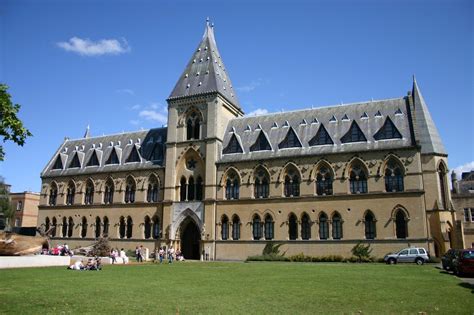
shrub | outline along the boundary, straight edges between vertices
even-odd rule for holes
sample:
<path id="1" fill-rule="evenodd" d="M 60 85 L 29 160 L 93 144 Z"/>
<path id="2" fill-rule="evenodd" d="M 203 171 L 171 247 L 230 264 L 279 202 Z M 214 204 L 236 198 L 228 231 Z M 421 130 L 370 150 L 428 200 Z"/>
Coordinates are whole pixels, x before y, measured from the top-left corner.
<path id="1" fill-rule="evenodd" d="M 92 250 L 87 254 L 90 256 L 108 257 L 110 254 L 111 249 L 108 238 L 99 238 L 96 243 L 92 246 Z"/>
<path id="2" fill-rule="evenodd" d="M 357 257 L 358 258 L 358 262 L 365 262 L 370 261 L 371 257 L 370 258 L 370 254 L 372 251 L 371 247 L 370 249 L 370 244 L 364 245 L 360 242 L 354 246 L 351 251 L 353 255 Z"/>
<path id="3" fill-rule="evenodd" d="M 246 260 L 247 261 L 289 261 L 291 260 L 286 257 L 284 257 L 285 253 L 281 254 L 280 253 L 280 247 L 284 244 L 280 243 L 276 243 L 271 241 L 267 242 L 262 252 L 262 255 L 253 256 L 249 256 Z"/>

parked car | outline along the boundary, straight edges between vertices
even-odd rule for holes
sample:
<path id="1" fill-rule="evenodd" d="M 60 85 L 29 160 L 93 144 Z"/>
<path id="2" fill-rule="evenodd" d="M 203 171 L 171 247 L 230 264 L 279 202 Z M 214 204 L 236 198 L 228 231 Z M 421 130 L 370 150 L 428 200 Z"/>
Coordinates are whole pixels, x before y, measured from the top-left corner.
<path id="1" fill-rule="evenodd" d="M 461 250 L 457 258 L 455 258 L 453 262 L 454 268 L 454 273 L 459 276 L 461 276 L 469 274 L 474 274 L 474 248 L 471 248 L 467 249 Z"/>
<path id="2" fill-rule="evenodd" d="M 394 264 L 402 262 L 414 262 L 419 265 L 421 265 L 428 261 L 429 261 L 429 255 L 427 251 L 423 248 L 419 247 L 413 247 L 409 248 L 406 248 L 396 253 L 390 254 L 385 255 L 384 260 L 387 264 Z"/>
<path id="3" fill-rule="evenodd" d="M 450 249 L 442 256 L 441 260 L 442 264 L 442 268 L 445 270 L 450 271 L 454 270 L 454 264 L 453 266 L 454 260 L 459 255 L 460 251 L 459 249 Z"/>

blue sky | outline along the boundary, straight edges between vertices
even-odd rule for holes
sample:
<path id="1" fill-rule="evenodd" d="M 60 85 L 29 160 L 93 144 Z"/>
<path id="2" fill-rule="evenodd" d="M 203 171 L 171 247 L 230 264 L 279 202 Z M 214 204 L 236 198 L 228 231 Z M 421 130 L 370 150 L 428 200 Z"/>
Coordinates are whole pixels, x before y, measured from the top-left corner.
<path id="1" fill-rule="evenodd" d="M 33 134 L 24 147 L 5 143 L 6 160 L 0 164 L 0 173 L 12 187 L 13 191 L 40 190 L 40 172 L 66 137 L 81 138 L 88 124 L 93 136 L 157 127 L 166 124 L 166 100 L 202 36 L 207 15 L 214 22 L 217 44 L 245 113 L 298 109 L 404 96 L 411 87 L 414 73 L 449 155 L 450 168 L 474 168 L 473 42 L 473 5 L 471 1 L 251 1 L 48 1 L 2 0 L 0 4 L 0 81 L 9 85 L 14 102 L 22 105 L 20 117 Z"/>

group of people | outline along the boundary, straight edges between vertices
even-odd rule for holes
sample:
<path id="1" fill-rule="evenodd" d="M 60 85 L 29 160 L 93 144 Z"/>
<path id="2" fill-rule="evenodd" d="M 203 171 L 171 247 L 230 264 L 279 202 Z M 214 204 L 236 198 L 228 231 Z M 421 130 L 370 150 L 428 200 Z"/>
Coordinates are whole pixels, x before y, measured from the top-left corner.
<path id="1" fill-rule="evenodd" d="M 181 252 L 182 251 L 176 250 L 176 252 L 172 246 L 170 246 L 166 252 L 167 260 L 168 258 L 168 263 L 170 264 L 174 261 L 172 260 L 180 261 L 184 261 L 184 257 Z M 156 263 L 159 261 L 160 264 L 163 263 L 163 259 L 165 258 L 165 251 L 163 247 L 159 247 L 161 248 L 156 248 L 154 254 L 154 263 Z"/>
<path id="2" fill-rule="evenodd" d="M 123 248 L 122 247 L 120 251 L 117 250 L 119 249 L 112 248 L 110 252 L 111 263 L 113 264 L 117 263 L 117 259 L 118 257 L 121 258 L 123 264 L 127 264 L 129 261 L 129 260 Z"/>
<path id="3" fill-rule="evenodd" d="M 42 254 L 45 255 L 67 256 L 73 256 L 74 254 L 72 250 L 70 250 L 68 245 L 66 244 L 62 245 L 58 245 L 54 247 L 51 248 L 45 247 L 42 249 Z"/>
<path id="4" fill-rule="evenodd" d="M 74 270 L 94 270 L 99 271 L 97 270 L 102 270 L 101 258 L 99 257 L 95 257 L 93 258 L 89 258 L 86 263 L 85 265 L 82 260 L 77 260 L 74 264 L 70 265 L 67 269 Z"/>

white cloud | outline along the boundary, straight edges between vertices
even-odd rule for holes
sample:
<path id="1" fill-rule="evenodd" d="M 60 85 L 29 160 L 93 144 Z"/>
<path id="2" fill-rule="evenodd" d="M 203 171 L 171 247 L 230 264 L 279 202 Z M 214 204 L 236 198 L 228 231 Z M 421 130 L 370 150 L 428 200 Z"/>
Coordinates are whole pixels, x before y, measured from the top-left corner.
<path id="1" fill-rule="evenodd" d="M 463 172 L 469 172 L 473 170 L 474 170 L 474 160 L 463 165 L 457 167 L 452 170 L 457 174 L 457 178 L 460 179 Z"/>
<path id="2" fill-rule="evenodd" d="M 141 108 L 141 105 L 137 104 L 134 105 L 129 109 L 133 110 L 137 110 Z"/>
<path id="3" fill-rule="evenodd" d="M 248 116 L 253 116 L 264 115 L 269 113 L 267 109 L 265 109 L 259 108 L 255 110 L 250 112 L 247 114 L 245 115 Z"/>
<path id="4" fill-rule="evenodd" d="M 58 42 L 57 46 L 67 51 L 73 52 L 83 56 L 97 56 L 109 54 L 114 55 L 125 53 L 130 51 L 130 47 L 125 39 L 123 37 L 121 40 L 113 39 L 102 39 L 94 42 L 89 39 L 82 39 L 78 37 L 72 37 L 66 42 Z"/>
<path id="5" fill-rule="evenodd" d="M 155 121 L 162 124 L 166 124 L 167 122 L 167 115 L 165 115 L 161 113 L 154 110 L 143 110 L 139 112 L 139 117 L 143 118 L 147 120 Z"/>
<path id="6" fill-rule="evenodd" d="M 122 93 L 131 95 L 135 95 L 135 92 L 131 89 L 119 89 L 115 91 L 118 93 Z"/>
<path id="7" fill-rule="evenodd" d="M 250 92 L 254 90 L 261 85 L 262 85 L 263 81 L 260 77 L 259 79 L 251 81 L 248 85 L 240 86 L 241 87 L 236 87 L 236 90 L 243 92 Z"/>

